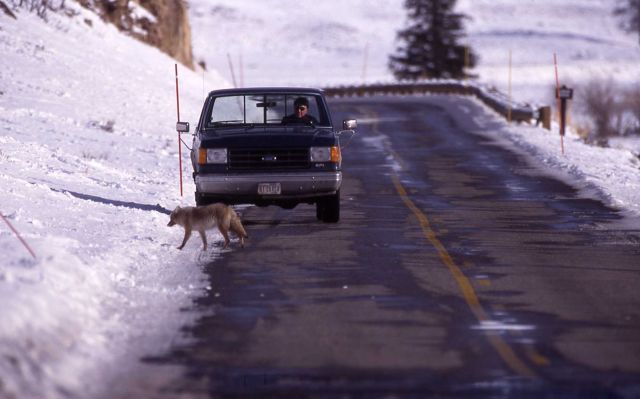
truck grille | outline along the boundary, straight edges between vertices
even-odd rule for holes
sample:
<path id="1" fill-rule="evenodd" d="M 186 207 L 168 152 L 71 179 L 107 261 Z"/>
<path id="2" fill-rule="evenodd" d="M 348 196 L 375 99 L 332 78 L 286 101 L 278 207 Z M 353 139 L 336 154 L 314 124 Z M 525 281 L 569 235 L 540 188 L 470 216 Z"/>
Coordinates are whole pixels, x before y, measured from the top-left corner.
<path id="1" fill-rule="evenodd" d="M 229 168 L 233 170 L 264 170 L 287 169 L 302 169 L 310 167 L 308 148 L 295 148 L 293 149 L 229 149 Z"/>

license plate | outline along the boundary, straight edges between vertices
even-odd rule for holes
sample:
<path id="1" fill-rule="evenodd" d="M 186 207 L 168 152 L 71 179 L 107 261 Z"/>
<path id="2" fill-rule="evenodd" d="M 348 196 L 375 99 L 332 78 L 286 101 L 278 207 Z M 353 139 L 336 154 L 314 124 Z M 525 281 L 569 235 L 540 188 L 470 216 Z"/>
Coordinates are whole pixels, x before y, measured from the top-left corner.
<path id="1" fill-rule="evenodd" d="M 260 183 L 258 186 L 258 194 L 263 195 L 277 195 L 281 194 L 281 184 L 279 183 Z"/>

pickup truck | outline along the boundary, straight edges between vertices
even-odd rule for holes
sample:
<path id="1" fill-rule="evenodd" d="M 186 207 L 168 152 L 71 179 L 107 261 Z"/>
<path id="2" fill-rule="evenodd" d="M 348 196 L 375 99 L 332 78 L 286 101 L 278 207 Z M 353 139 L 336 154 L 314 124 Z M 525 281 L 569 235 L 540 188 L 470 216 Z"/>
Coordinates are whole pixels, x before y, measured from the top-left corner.
<path id="1" fill-rule="evenodd" d="M 334 129 L 328 106 L 322 90 L 310 88 L 238 88 L 211 91 L 207 96 L 196 128 L 193 134 L 193 146 L 190 154 L 195 184 L 195 200 L 197 205 L 204 205 L 215 202 L 223 202 L 227 204 L 251 204 L 259 206 L 276 205 L 290 210 L 300 203 L 315 204 L 317 220 L 334 224 L 340 219 L 340 192 L 342 181 L 342 162 L 340 137 L 347 132 L 354 134 L 357 124 L 356 120 L 344 120 L 340 131 Z M 189 131 L 189 123 L 177 122 L 177 130 L 184 133 Z"/>

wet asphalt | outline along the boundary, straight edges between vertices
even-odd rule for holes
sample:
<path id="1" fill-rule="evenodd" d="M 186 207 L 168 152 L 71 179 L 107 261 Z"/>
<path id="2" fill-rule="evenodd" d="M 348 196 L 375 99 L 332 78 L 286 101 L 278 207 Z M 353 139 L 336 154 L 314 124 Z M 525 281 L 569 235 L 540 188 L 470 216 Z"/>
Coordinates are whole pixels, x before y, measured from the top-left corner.
<path id="1" fill-rule="evenodd" d="M 486 112 L 477 102 L 461 97 L 428 96 L 416 98 L 341 99 L 330 101 L 335 122 L 352 117 L 359 120 L 358 134 L 343 149 L 344 177 L 340 223 L 318 223 L 313 206 L 301 205 L 290 211 L 274 207 L 245 209 L 241 215 L 250 237 L 244 249 L 237 246 L 206 267 L 212 289 L 187 311 L 201 313 L 198 322 L 183 329 L 191 342 L 145 358 L 146 363 L 184 367 L 184 377 L 166 382 L 153 396 L 234 398 L 255 397 L 303 397 L 582 398 L 640 398 L 640 231 L 619 212 L 542 171 L 521 155 L 478 133 L 505 129 L 502 120 L 478 117 Z"/>

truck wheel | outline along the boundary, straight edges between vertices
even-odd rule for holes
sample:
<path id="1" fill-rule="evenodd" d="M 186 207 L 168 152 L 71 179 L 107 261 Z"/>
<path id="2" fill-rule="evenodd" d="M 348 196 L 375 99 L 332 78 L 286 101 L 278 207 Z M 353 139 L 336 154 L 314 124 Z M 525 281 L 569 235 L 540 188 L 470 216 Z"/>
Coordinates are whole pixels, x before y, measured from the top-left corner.
<path id="1" fill-rule="evenodd" d="M 338 223 L 340 216 L 340 191 L 338 190 L 333 196 L 327 197 L 321 201 L 323 203 L 322 208 L 321 220 L 327 223 Z"/>
<path id="2" fill-rule="evenodd" d="M 316 202 L 316 214 L 317 220 L 322 221 L 324 220 L 325 206 L 325 200 L 323 199 L 321 199 Z"/>
<path id="3" fill-rule="evenodd" d="M 195 201 L 197 206 L 201 206 L 208 205 L 208 201 L 205 199 L 203 195 L 197 192 L 195 192 Z"/>

